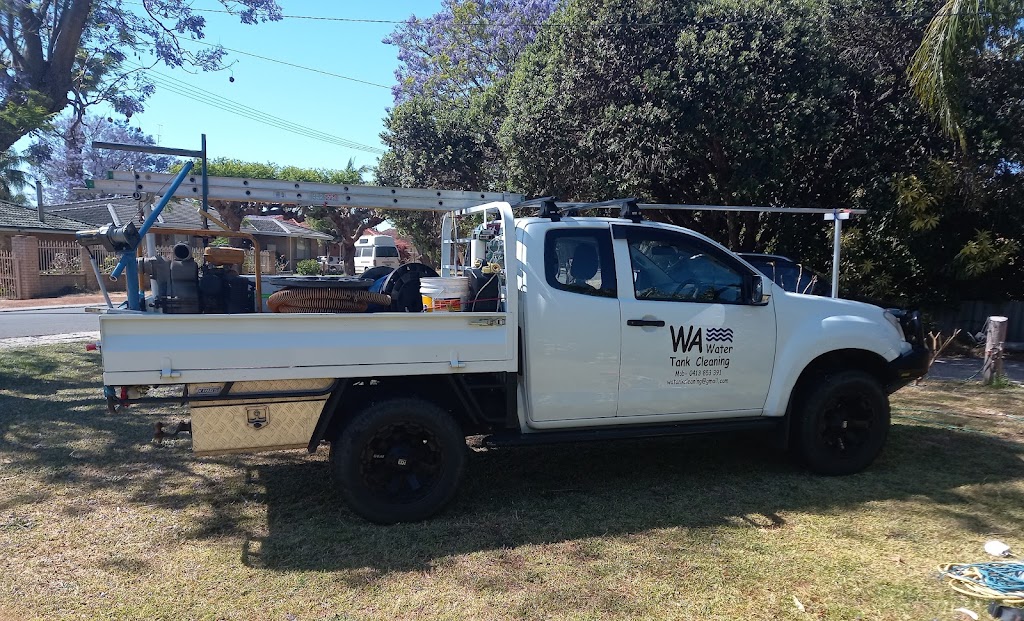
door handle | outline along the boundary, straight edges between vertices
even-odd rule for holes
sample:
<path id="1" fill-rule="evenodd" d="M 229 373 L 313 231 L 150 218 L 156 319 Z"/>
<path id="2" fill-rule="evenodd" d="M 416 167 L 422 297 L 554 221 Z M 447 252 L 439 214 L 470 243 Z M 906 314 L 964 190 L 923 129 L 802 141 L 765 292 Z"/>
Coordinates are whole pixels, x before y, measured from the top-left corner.
<path id="1" fill-rule="evenodd" d="M 661 320 L 633 319 L 630 319 L 626 321 L 628 326 L 638 326 L 643 327 L 647 326 L 660 327 L 665 327 L 665 321 Z"/>

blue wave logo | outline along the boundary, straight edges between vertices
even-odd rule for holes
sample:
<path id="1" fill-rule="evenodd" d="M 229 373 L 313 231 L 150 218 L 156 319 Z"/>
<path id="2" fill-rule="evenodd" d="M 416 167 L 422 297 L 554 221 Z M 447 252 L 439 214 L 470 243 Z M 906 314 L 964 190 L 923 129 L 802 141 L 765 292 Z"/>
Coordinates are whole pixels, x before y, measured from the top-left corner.
<path id="1" fill-rule="evenodd" d="M 734 334 L 732 329 L 728 328 L 707 328 L 705 332 L 705 339 L 709 342 L 713 341 L 724 342 L 732 342 Z"/>

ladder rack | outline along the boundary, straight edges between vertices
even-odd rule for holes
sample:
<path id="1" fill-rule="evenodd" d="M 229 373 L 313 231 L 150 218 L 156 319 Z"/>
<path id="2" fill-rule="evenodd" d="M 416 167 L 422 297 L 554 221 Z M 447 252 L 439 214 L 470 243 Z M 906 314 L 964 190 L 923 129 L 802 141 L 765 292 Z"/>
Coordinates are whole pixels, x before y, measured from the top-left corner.
<path id="1" fill-rule="evenodd" d="M 504 202 L 515 204 L 523 200 L 523 195 L 498 192 L 481 192 L 339 184 L 312 183 L 278 180 L 219 177 L 208 177 L 209 199 L 221 200 L 302 205 L 316 205 L 376 209 L 425 210 L 444 212 L 463 209 L 491 202 Z M 108 178 L 92 180 L 89 189 L 100 193 L 130 195 L 148 193 L 161 197 L 175 176 L 167 173 L 108 171 Z M 176 198 L 202 198 L 202 176 L 190 174 L 172 195 Z"/>

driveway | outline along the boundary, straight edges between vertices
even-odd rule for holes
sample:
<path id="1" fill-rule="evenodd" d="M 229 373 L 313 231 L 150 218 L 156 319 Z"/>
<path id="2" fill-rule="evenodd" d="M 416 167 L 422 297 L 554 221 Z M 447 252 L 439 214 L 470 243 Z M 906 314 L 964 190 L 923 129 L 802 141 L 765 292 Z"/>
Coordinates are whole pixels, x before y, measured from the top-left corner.
<path id="1" fill-rule="evenodd" d="M 935 361 L 930 370 L 928 376 L 933 379 L 954 380 L 980 379 L 980 375 L 983 361 L 979 359 L 965 358 L 940 358 Z M 1009 379 L 1016 382 L 1024 382 L 1024 362 L 1013 360 L 1004 360 L 1004 371 Z"/>

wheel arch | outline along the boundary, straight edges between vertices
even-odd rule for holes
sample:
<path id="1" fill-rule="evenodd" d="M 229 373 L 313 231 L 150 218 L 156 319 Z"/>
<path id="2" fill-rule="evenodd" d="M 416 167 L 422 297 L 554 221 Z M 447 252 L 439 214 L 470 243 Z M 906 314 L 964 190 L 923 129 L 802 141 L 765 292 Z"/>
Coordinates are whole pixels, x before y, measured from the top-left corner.
<path id="1" fill-rule="evenodd" d="M 808 386 L 838 372 L 850 370 L 861 370 L 874 378 L 884 387 L 889 376 L 888 363 L 882 356 L 872 351 L 862 349 L 846 348 L 827 352 L 818 356 L 809 362 L 803 369 L 792 387 L 788 401 L 787 414 L 792 412 L 799 399 L 806 391 Z"/>
<path id="2" fill-rule="evenodd" d="M 391 399 L 404 398 L 418 398 L 433 403 L 450 414 L 467 436 L 491 429 L 497 420 L 506 419 L 503 411 L 497 419 L 488 413 L 486 404 L 481 404 L 478 391 L 470 388 L 466 380 L 469 375 L 449 374 L 370 378 L 354 378 L 342 379 L 325 403 L 307 446 L 309 452 L 314 453 L 323 441 L 332 439 L 361 411 L 372 404 Z M 503 380 L 502 390 L 507 390 L 507 380 Z M 510 374 L 496 374 L 503 377 Z"/>

